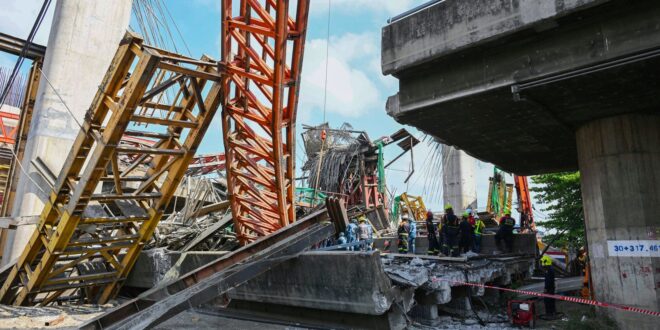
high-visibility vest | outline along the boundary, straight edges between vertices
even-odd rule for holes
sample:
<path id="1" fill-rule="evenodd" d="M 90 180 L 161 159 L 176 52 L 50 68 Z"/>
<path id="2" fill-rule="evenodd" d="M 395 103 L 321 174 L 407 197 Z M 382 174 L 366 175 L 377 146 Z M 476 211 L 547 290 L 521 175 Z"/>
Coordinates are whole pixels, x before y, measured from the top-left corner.
<path id="1" fill-rule="evenodd" d="M 474 232 L 476 235 L 480 235 L 482 234 L 482 230 L 485 226 L 483 222 L 479 218 L 476 222 Z"/>

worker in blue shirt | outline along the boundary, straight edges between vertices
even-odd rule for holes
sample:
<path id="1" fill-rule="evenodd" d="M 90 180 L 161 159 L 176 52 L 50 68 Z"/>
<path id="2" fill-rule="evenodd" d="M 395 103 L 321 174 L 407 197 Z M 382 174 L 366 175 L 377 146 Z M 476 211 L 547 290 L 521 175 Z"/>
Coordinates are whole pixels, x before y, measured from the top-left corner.
<path id="1" fill-rule="evenodd" d="M 358 224 L 356 219 L 351 219 L 349 225 L 348 225 L 346 230 L 347 242 L 349 243 L 353 243 L 358 240 L 357 239 Z M 351 251 L 355 250 L 355 246 L 353 246 L 349 247 L 350 252 Z"/>
<path id="2" fill-rule="evenodd" d="M 407 221 L 408 219 L 409 229 L 409 235 L 408 239 L 409 243 L 408 244 L 409 248 L 409 252 L 413 253 L 414 255 L 416 251 L 415 247 L 416 231 L 416 222 L 414 218 L 408 218 L 406 214 Z"/>
<path id="3" fill-rule="evenodd" d="M 344 232 L 340 232 L 337 241 L 337 245 L 342 245 L 347 244 L 347 240 L 345 236 Z M 341 249 L 343 250 L 348 250 L 348 248 L 346 247 L 344 248 Z"/>

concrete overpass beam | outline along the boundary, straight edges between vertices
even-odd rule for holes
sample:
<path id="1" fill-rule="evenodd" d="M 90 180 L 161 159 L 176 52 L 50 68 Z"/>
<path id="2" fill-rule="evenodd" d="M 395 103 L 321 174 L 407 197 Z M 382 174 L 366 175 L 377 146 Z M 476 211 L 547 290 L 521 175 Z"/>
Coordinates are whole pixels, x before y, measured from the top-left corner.
<path id="1" fill-rule="evenodd" d="M 593 121 L 578 128 L 576 136 L 587 234 L 594 292 L 597 300 L 658 311 L 660 307 L 660 252 L 649 250 L 649 245 L 658 243 L 658 236 L 660 213 L 660 115 L 638 115 L 616 116 Z M 657 318 L 635 313 L 609 309 L 610 313 L 622 328 L 629 328 L 634 324 L 635 329 L 657 329 Z"/>

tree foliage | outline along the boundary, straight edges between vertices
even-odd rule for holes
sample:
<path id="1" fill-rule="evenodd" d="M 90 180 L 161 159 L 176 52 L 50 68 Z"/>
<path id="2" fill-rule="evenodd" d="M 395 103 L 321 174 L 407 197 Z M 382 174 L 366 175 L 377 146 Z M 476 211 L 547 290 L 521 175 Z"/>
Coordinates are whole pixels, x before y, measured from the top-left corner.
<path id="1" fill-rule="evenodd" d="M 561 247 L 565 246 L 574 249 L 583 246 L 585 242 L 584 223 L 584 217 L 580 184 L 580 176 L 579 172 L 566 172 L 532 176 L 532 182 L 536 185 L 529 189 L 536 193 L 535 196 L 537 202 L 548 206 L 543 210 L 548 214 L 549 218 L 544 221 L 536 222 L 540 225 L 549 230 L 554 229 L 554 233 L 545 235 L 544 242 L 550 242 L 555 239 L 554 246 Z"/>

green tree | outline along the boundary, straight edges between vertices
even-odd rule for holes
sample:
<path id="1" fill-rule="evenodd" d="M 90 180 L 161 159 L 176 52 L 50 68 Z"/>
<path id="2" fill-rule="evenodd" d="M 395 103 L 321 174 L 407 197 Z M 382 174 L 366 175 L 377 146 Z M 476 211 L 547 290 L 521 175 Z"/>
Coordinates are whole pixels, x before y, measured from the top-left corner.
<path id="1" fill-rule="evenodd" d="M 579 172 L 567 172 L 532 176 L 532 182 L 536 185 L 529 189 L 536 193 L 535 196 L 537 202 L 548 206 L 544 209 L 550 217 L 544 221 L 536 222 L 548 230 L 554 229 L 555 233 L 545 235 L 544 242 L 550 242 L 555 239 L 553 245 L 557 247 L 566 246 L 573 249 L 583 246 L 585 242 L 583 205 L 580 184 L 580 176 Z"/>

